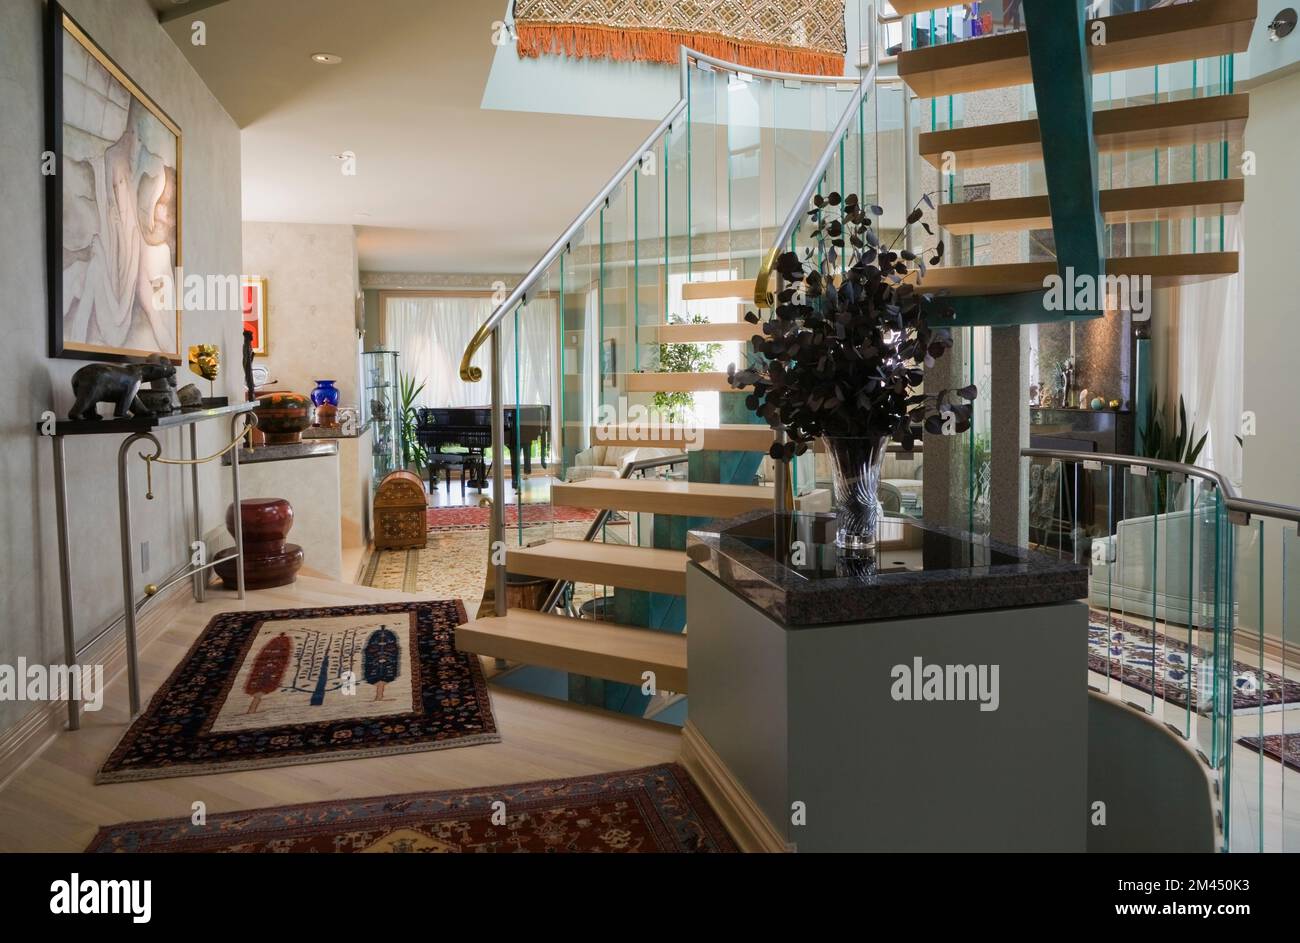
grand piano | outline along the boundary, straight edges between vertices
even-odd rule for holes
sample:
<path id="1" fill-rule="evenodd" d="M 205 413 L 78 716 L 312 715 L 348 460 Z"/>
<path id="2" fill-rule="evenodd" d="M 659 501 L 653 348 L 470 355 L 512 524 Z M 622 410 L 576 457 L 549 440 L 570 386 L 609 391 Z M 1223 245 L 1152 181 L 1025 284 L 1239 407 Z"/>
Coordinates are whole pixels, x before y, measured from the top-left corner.
<path id="1" fill-rule="evenodd" d="M 441 453 L 446 446 L 457 446 L 468 449 L 469 455 L 478 459 L 474 464 L 478 477 L 470 482 L 472 487 L 485 488 L 487 473 L 482 453 L 492 442 L 491 408 L 486 406 L 418 408 L 416 412 L 418 441 L 433 453 Z M 520 448 L 525 472 L 531 473 L 531 453 L 533 442 L 540 440 L 542 468 L 547 468 L 551 417 L 549 405 L 520 405 L 504 407 L 505 441 L 511 457 L 512 485 L 519 489 Z"/>

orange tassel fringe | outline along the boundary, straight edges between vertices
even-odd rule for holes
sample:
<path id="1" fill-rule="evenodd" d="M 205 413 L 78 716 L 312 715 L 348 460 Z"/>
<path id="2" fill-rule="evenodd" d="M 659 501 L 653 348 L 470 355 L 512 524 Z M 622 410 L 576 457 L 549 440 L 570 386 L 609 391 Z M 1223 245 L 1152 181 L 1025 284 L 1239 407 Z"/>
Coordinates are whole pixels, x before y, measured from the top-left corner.
<path id="1" fill-rule="evenodd" d="M 679 61 L 679 47 L 683 45 L 711 56 L 756 69 L 803 74 L 837 76 L 845 74 L 845 55 L 783 46 L 741 41 L 712 34 L 686 33 L 584 25 L 516 22 L 517 51 L 520 57 L 535 58 L 543 54 L 558 54 L 578 58 L 607 58 L 620 61 L 651 61 L 675 64 Z"/>

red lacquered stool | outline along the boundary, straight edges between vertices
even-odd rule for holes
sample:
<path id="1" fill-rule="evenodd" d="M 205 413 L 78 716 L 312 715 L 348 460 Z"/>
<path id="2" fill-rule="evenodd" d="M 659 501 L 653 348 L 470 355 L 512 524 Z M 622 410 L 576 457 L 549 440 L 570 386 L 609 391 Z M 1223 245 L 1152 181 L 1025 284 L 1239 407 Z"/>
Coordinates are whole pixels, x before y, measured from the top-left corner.
<path id="1" fill-rule="evenodd" d="M 241 500 L 241 517 L 244 545 L 243 569 L 246 589 L 269 588 L 293 583 L 304 559 L 302 547 L 285 541 L 293 523 L 294 512 L 291 504 L 283 498 L 251 498 Z M 214 568 L 227 589 L 238 588 L 235 561 L 231 559 L 216 564 Z M 234 535 L 234 505 L 230 504 L 226 516 L 226 528 Z M 235 551 L 231 548 L 218 552 L 217 559 L 232 556 Z"/>

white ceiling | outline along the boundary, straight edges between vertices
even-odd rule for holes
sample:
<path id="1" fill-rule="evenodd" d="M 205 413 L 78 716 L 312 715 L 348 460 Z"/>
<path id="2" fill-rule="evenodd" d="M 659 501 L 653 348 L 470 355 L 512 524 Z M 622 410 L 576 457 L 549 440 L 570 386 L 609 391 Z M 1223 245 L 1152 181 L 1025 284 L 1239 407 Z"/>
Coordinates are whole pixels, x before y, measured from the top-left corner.
<path id="1" fill-rule="evenodd" d="M 371 271 L 525 272 L 654 125 L 649 121 L 481 109 L 480 105 L 495 51 L 490 24 L 504 15 L 504 0 L 228 0 L 220 4 L 167 22 L 165 27 L 242 130 L 244 219 L 251 220 L 349 224 L 357 227 L 361 267 Z M 356 176 L 345 176 L 335 155 L 348 151 L 356 154 Z M 192 19 L 206 23 L 206 46 L 190 43 Z M 343 56 L 342 65 L 321 66 L 309 59 L 317 51 Z"/>

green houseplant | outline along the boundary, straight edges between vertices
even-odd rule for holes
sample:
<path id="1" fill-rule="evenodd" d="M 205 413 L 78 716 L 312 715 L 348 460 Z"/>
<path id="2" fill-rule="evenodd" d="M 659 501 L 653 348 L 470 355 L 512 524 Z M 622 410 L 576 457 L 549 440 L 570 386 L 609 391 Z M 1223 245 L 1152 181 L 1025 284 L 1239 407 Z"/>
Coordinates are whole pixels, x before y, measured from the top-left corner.
<path id="1" fill-rule="evenodd" d="M 400 434 L 403 466 L 407 468 L 415 467 L 417 471 L 423 469 L 428 463 L 428 450 L 418 442 L 417 429 L 418 421 L 416 404 L 425 387 L 423 380 L 417 384 L 413 374 L 402 372 L 399 376 L 399 394 L 401 411 Z"/>
<path id="2" fill-rule="evenodd" d="M 874 548 L 880 513 L 877 492 L 886 446 L 892 437 L 910 450 L 916 439 L 918 423 L 929 434 L 960 434 L 971 427 L 976 387 L 922 392 L 924 370 L 953 345 L 949 330 L 930 326 L 931 319 L 949 319 L 953 311 L 939 298 L 918 288 L 928 263 L 910 250 L 895 248 L 900 237 L 923 217 L 919 201 L 909 214 L 904 229 L 886 246 L 875 231 L 874 221 L 884 213 L 879 206 L 864 207 L 856 195 L 813 196 L 803 254 L 784 251 L 772 265 L 784 285 L 770 301 L 774 313 L 751 342 L 754 357 L 748 367 L 728 370 L 732 387 L 752 389 L 746 405 L 790 439 L 772 446 L 772 458 L 786 461 L 806 451 L 813 439 L 822 438 L 831 465 L 837 514 L 836 544 L 845 552 Z M 941 264 L 944 248 L 941 240 L 928 252 L 930 265 Z M 749 311 L 745 320 L 758 325 L 759 315 Z"/>
<path id="3" fill-rule="evenodd" d="M 1172 435 L 1167 427 L 1163 408 L 1159 402 L 1158 391 L 1153 388 L 1141 432 L 1142 456 L 1194 466 L 1208 438 L 1208 430 L 1197 440 L 1195 436 L 1195 424 L 1188 425 L 1184 397 L 1179 395 L 1178 424 Z M 1171 502 L 1177 499 L 1178 489 L 1170 489 L 1169 473 L 1156 471 L 1150 475 L 1156 512 L 1170 510 L 1166 495 Z"/>

